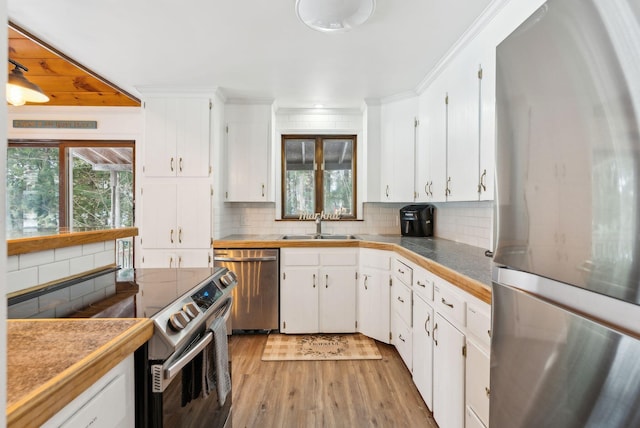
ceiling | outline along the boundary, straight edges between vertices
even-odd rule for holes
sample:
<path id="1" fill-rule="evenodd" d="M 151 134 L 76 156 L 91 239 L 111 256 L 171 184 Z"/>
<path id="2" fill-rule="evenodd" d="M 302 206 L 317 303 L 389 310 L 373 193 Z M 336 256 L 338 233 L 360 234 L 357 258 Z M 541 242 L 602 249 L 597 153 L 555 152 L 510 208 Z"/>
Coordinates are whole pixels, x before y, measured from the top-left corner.
<path id="1" fill-rule="evenodd" d="M 377 0 L 374 15 L 364 25 L 346 33 L 329 34 L 313 31 L 300 22 L 294 12 L 295 0 L 191 0 L 185 3 L 167 0 L 111 0 L 107 2 L 82 2 L 75 0 L 7 0 L 8 20 L 138 99 L 151 88 L 164 88 L 176 90 L 207 90 L 216 88 L 228 98 L 274 99 L 279 107 L 312 107 L 319 103 L 330 108 L 357 108 L 366 100 L 382 99 L 415 90 L 429 73 L 493 0 Z M 71 86 L 94 86 L 98 93 L 108 92 L 105 87 L 85 80 Z M 62 104 L 73 105 L 73 95 L 59 95 Z M 37 66 L 30 67 L 27 77 L 36 83 Z"/>
<path id="2" fill-rule="evenodd" d="M 86 70 L 74 64 L 74 61 L 57 54 L 54 50 L 48 49 L 20 32 L 10 27 L 8 31 L 8 57 L 16 61 L 28 69 L 24 74 L 27 79 L 40 87 L 50 100 L 46 105 L 69 106 L 139 106 L 140 102 L 134 97 L 129 96 L 114 86 L 90 73 Z M 9 72 L 15 67 L 8 63 Z"/>

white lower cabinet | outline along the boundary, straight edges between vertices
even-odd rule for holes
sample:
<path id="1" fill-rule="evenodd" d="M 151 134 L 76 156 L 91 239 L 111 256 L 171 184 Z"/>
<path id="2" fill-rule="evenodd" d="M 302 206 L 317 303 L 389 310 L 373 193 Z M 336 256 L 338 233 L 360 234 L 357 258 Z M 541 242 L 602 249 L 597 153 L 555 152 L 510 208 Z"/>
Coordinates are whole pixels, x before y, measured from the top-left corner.
<path id="1" fill-rule="evenodd" d="M 391 253 L 383 250 L 360 249 L 360 272 L 358 281 L 357 298 L 357 330 L 361 333 L 376 340 L 386 343 L 390 343 L 390 288 L 389 284 L 390 280 L 389 268 L 390 268 Z"/>
<path id="2" fill-rule="evenodd" d="M 304 333 L 350 333 L 356 331 L 356 301 L 357 249 L 298 249 L 282 248 L 281 255 L 280 309 L 281 332 L 293 334 Z"/>
<path id="3" fill-rule="evenodd" d="M 436 313 L 433 334 L 434 350 L 433 379 L 433 415 L 440 428 L 464 428 L 465 396 L 464 391 L 465 383 L 465 360 L 464 355 L 465 335 L 439 313 Z"/>
<path id="4" fill-rule="evenodd" d="M 209 267 L 213 266 L 213 250 L 195 249 L 197 250 L 145 250 L 141 260 L 141 267 L 148 268 L 182 268 Z"/>
<path id="5" fill-rule="evenodd" d="M 41 426 L 45 428 L 61 427 L 66 428 L 84 427 L 101 428 L 127 428 L 135 426 L 135 405 L 134 362 L 133 353 L 115 367 Z"/>
<path id="6" fill-rule="evenodd" d="M 489 419 L 490 369 L 490 360 L 488 355 L 477 345 L 472 340 L 467 340 L 466 379 L 466 390 L 467 420 L 469 422 L 469 409 L 476 415 L 484 426 L 488 426 Z"/>
<path id="7" fill-rule="evenodd" d="M 465 428 L 486 428 L 486 427 L 479 418 L 473 411 L 469 406 L 466 406 L 466 411 Z"/>
<path id="8" fill-rule="evenodd" d="M 432 336 L 434 321 L 434 311 L 432 306 L 414 292 L 413 309 L 413 381 L 429 409 L 433 410 L 433 344 Z"/>

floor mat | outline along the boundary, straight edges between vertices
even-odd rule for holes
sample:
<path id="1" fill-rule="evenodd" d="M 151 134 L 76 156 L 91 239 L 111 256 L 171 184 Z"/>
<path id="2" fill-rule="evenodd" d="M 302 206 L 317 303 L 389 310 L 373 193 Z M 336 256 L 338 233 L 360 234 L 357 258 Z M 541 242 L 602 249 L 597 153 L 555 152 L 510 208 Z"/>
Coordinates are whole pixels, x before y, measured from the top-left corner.
<path id="1" fill-rule="evenodd" d="M 262 356 L 263 361 L 311 360 L 343 360 L 382 359 L 374 340 L 361 334 L 323 334 L 301 335 L 269 334 Z"/>

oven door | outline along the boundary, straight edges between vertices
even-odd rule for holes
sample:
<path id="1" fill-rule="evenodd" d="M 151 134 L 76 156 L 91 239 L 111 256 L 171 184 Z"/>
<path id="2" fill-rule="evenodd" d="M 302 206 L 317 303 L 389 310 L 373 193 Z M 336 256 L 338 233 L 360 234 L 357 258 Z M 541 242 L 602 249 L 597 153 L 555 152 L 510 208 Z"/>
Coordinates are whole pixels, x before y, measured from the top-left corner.
<path id="1" fill-rule="evenodd" d="M 168 360 L 165 364 L 151 365 L 151 373 L 149 409 L 149 425 L 154 428 L 161 427 L 199 428 L 204 426 L 215 428 L 231 427 L 231 418 L 232 392 L 229 393 L 223 406 L 219 405 L 217 389 L 213 388 L 205 398 L 202 392 L 204 386 L 202 382 L 202 359 L 207 357 L 203 352 L 213 339 L 213 333 L 208 329 L 198 341 L 179 357 L 173 360 Z M 230 301 L 226 306 L 223 317 L 228 320 L 231 307 Z M 231 376 L 231 364 L 229 360 L 229 372 Z"/>

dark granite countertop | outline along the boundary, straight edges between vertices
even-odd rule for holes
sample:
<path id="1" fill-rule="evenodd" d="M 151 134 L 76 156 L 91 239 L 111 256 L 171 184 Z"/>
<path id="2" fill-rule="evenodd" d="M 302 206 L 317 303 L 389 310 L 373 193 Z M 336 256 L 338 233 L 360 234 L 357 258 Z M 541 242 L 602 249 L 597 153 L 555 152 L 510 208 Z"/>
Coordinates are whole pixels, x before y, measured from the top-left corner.
<path id="1" fill-rule="evenodd" d="M 358 234 L 359 240 L 283 240 L 280 235 L 231 235 L 214 241 L 213 248 L 257 248 L 320 247 L 356 247 L 392 250 L 405 257 L 411 261 L 429 270 L 484 301 L 490 304 L 491 298 L 491 280 L 492 258 L 485 256 L 485 249 L 436 237 L 407 237 L 396 235 L 376 235 Z"/>

